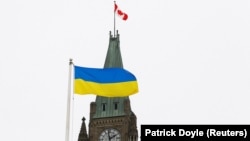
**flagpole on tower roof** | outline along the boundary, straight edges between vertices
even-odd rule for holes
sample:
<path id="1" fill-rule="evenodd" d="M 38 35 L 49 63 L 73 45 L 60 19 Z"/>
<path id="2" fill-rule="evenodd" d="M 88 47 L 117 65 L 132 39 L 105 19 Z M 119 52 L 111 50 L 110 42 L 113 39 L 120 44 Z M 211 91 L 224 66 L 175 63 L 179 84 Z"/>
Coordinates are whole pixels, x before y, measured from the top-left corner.
<path id="1" fill-rule="evenodd" d="M 116 15 L 117 14 L 121 19 L 122 17 L 122 20 L 126 21 L 128 19 L 128 15 L 120 9 L 116 3 L 116 1 L 114 1 L 114 38 L 115 37 L 118 35 L 115 33 L 116 31 L 116 17 L 115 19 Z"/>
<path id="2" fill-rule="evenodd" d="M 116 21 L 115 17 L 116 5 L 116 1 L 114 1 L 114 38 L 115 36 L 115 31 L 116 29 L 115 30 L 116 26 Z"/>

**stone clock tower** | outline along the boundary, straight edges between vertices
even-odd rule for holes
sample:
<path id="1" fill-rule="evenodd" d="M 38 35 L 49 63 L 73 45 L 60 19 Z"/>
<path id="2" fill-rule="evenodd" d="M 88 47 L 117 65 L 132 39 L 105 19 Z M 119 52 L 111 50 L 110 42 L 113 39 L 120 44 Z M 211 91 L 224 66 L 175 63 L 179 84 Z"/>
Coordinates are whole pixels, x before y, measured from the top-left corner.
<path id="1" fill-rule="evenodd" d="M 105 97 L 97 96 L 95 102 L 90 103 L 90 111 L 89 132 L 89 136 L 87 133 L 85 123 L 85 118 L 83 118 L 83 123 L 79 135 L 78 141 L 138 141 L 137 120 L 136 115 L 132 111 L 130 103 L 129 97 L 121 97 L 109 98 Z M 108 68 L 115 67 L 123 68 L 122 57 L 121 58 L 120 45 L 119 35 L 117 31 L 116 36 L 111 35 L 110 31 L 110 36 L 108 49 L 104 66 L 104 68 Z"/>

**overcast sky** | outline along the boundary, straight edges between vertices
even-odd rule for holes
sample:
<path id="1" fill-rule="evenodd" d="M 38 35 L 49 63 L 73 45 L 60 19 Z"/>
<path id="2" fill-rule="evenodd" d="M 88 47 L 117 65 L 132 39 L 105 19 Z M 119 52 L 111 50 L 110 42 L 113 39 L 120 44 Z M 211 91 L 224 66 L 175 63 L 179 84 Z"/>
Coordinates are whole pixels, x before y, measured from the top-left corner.
<path id="1" fill-rule="evenodd" d="M 133 0 L 117 0 L 118 7 L 129 15 L 127 22 L 117 18 L 117 28 L 120 34 L 120 43 L 124 66 L 128 70 L 135 74 L 138 80 L 140 92 L 130 97 L 132 109 L 137 116 L 138 131 L 141 124 L 250 124 L 250 105 L 249 101 L 250 93 L 250 1 L 246 0 Z M 73 58 L 74 64 L 81 66 L 103 68 L 109 41 L 109 31 L 113 29 L 113 0 L 107 0 L 1 0 L 0 5 L 0 133 L 0 140 L 9 141 L 51 141 L 63 141 L 65 137 L 67 94 L 68 90 L 69 58 Z M 74 114 L 73 139 L 76 141 L 81 125 L 81 118 L 85 115 L 87 126 L 89 121 L 89 111 L 90 103 L 96 99 L 94 95 L 82 96 L 75 95 Z"/>

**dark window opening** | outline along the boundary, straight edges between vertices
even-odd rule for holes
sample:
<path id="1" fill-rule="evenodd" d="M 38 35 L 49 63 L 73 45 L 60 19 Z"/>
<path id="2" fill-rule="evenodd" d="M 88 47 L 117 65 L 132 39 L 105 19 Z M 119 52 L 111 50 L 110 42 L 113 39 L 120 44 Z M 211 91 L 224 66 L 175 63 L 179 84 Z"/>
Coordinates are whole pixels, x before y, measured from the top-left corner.
<path id="1" fill-rule="evenodd" d="M 106 103 L 102 103 L 102 111 L 106 111 Z"/>
<path id="2" fill-rule="evenodd" d="M 118 108 L 118 102 L 115 102 L 114 105 L 114 109 L 117 110 Z"/>

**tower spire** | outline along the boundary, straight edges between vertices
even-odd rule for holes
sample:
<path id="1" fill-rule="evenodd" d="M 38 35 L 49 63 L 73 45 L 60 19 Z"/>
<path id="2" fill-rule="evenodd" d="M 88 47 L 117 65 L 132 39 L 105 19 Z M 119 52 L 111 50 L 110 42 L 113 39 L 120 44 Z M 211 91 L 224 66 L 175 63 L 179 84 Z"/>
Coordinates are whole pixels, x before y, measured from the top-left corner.
<path id="1" fill-rule="evenodd" d="M 109 133 L 113 132 L 112 133 L 116 135 L 113 139 L 118 139 L 122 141 L 138 141 L 138 134 L 136 122 L 136 116 L 131 109 L 129 96 L 123 97 L 108 97 L 96 96 L 95 101 L 90 103 L 90 111 L 89 132 L 88 141 L 94 141 L 101 140 L 110 139 Z M 120 48 L 120 42 L 118 30 L 116 36 L 113 36 L 110 30 L 109 44 L 107 53 L 104 65 L 104 68 L 123 68 L 123 66 Z M 79 139 L 83 139 L 77 141 L 83 141 L 87 138 L 85 129 L 84 119 L 83 124 L 80 132 Z"/>
<path id="2" fill-rule="evenodd" d="M 78 141 L 88 141 L 88 137 L 86 127 L 85 120 L 86 120 L 84 116 L 82 119 L 82 124 L 78 139 Z"/>

